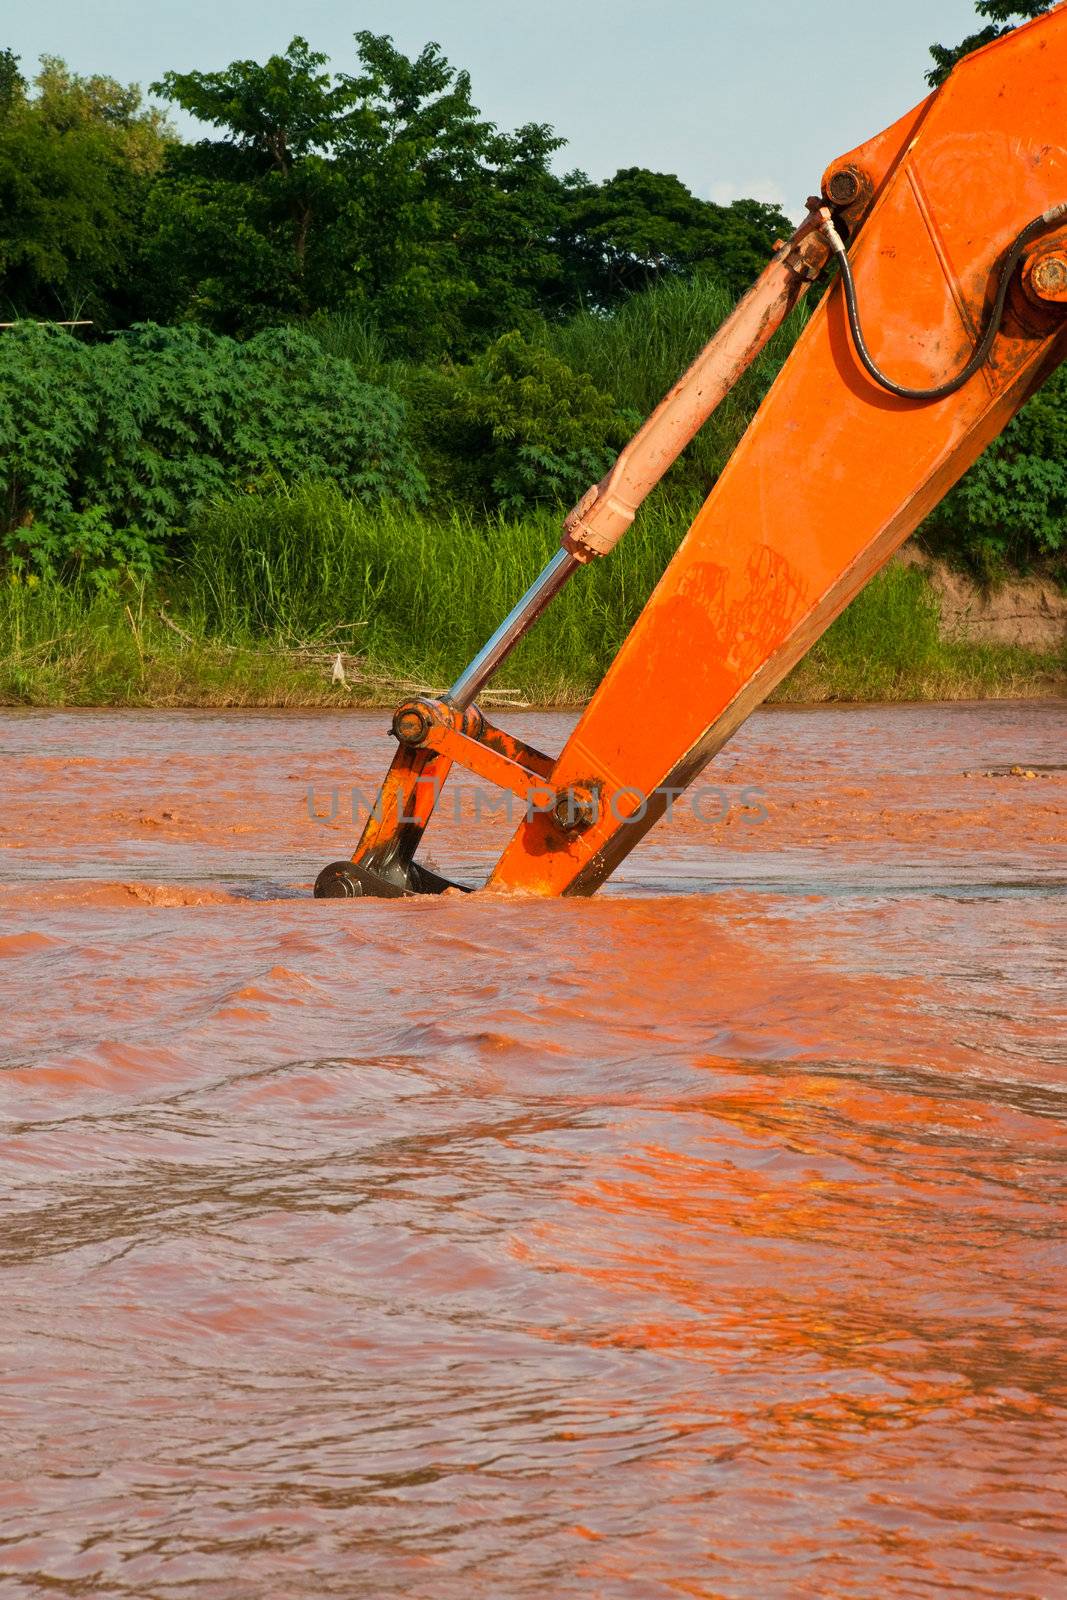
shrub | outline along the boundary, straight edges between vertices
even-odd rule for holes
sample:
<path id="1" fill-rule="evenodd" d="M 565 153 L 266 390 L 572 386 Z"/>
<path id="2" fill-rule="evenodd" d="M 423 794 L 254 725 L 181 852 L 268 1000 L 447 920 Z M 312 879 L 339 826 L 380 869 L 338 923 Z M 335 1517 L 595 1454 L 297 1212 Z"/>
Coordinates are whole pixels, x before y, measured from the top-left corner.
<path id="1" fill-rule="evenodd" d="M 87 532 L 141 530 L 145 550 L 186 520 L 196 506 L 270 476 L 330 479 L 352 498 L 368 503 L 387 496 L 417 501 L 425 487 L 405 431 L 404 405 L 394 393 L 361 381 L 347 361 L 325 355 L 315 339 L 290 327 L 263 333 L 243 344 L 195 328 L 142 325 L 104 345 L 86 346 L 59 330 L 24 324 L 0 337 L 0 527 L 8 553 L 31 561 L 58 560 L 64 541 L 84 539 Z"/>
<path id="2" fill-rule="evenodd" d="M 528 342 L 518 331 L 503 335 L 470 365 L 441 369 L 416 368 L 405 386 L 421 461 L 439 494 L 510 512 L 539 505 L 569 505 L 604 473 L 639 419 L 619 412 L 611 395 L 600 391 L 590 377 L 577 372 L 541 344 Z"/>
<path id="3" fill-rule="evenodd" d="M 95 589 L 116 589 L 127 576 L 146 577 L 161 563 L 165 552 L 162 540 L 139 529 L 114 527 L 101 507 L 94 507 L 84 512 L 57 512 L 6 535 L 4 540 L 16 575 L 24 569 L 38 577 L 54 581 L 85 580 Z"/>
<path id="4" fill-rule="evenodd" d="M 540 502 L 559 504 L 573 501 L 603 475 L 639 420 L 621 417 L 610 394 L 600 392 L 590 377 L 576 371 L 550 352 L 526 341 L 519 333 L 510 333 L 497 340 L 468 370 L 463 407 L 472 427 L 487 438 L 483 469 L 500 506 L 509 511 Z"/>
<path id="5" fill-rule="evenodd" d="M 1046 566 L 1067 580 L 1067 367 L 1061 366 L 987 450 L 925 522 L 922 532 L 928 545 L 960 560 L 986 580 L 995 579 L 1010 567 Z"/>

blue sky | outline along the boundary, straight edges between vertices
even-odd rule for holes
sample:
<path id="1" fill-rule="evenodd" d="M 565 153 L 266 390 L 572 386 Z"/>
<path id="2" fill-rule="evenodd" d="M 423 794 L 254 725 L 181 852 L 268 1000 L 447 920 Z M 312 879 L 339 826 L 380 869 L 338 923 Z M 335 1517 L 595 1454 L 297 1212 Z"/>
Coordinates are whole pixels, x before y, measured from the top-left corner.
<path id="1" fill-rule="evenodd" d="M 471 71 L 475 102 L 500 126 L 547 120 L 569 141 L 556 163 L 561 170 L 579 166 L 600 179 L 629 164 L 678 173 L 700 196 L 725 202 L 743 193 L 777 201 L 796 214 L 831 159 L 881 129 L 924 95 L 929 42 L 954 43 L 975 26 L 972 0 L 896 0 L 890 5 L 843 0 L 751 0 L 728 4 L 709 0 L 538 0 L 533 4 L 479 0 L 358 0 L 213 0 L 36 0 L 8 19 L 0 35 L 31 69 L 42 52 L 61 55 L 79 72 L 100 71 L 145 85 L 167 69 L 217 68 L 238 57 L 263 59 L 300 32 L 342 68 L 352 62 L 352 35 L 358 28 L 390 33 L 408 55 L 434 38 L 452 62 Z"/>

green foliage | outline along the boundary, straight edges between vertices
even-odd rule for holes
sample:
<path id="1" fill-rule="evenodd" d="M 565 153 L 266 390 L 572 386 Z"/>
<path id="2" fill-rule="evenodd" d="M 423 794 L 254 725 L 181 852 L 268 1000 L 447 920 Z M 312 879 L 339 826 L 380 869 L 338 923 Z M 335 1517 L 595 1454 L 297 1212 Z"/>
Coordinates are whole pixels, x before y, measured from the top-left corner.
<path id="1" fill-rule="evenodd" d="M 511 511 L 540 504 L 568 507 L 604 471 L 733 307 L 729 294 L 713 280 L 667 280 L 607 313 L 585 311 L 560 322 L 542 320 L 526 338 L 514 331 L 467 364 L 433 367 L 384 361 L 377 331 L 356 319 L 332 318 L 311 324 L 325 348 L 344 349 L 363 371 L 397 388 L 407 401 L 412 437 L 435 502 Z M 667 494 L 687 505 L 708 492 L 804 325 L 804 312 L 795 314 L 711 419 L 668 480 Z"/>
<path id="2" fill-rule="evenodd" d="M 0 58 L 0 302 L 16 315 L 93 317 L 107 321 L 130 310 L 129 264 L 136 251 L 140 216 L 154 175 L 160 167 L 169 130 L 160 112 L 142 107 L 140 92 L 105 77 L 77 77 L 55 58 L 45 57 L 31 97 L 9 51 Z"/>
<path id="3" fill-rule="evenodd" d="M 480 116 L 471 99 L 469 77 L 451 67 L 434 44 L 410 61 L 384 36 L 360 32 L 356 73 L 333 76 L 323 70 L 327 59 L 298 38 L 264 65 L 242 60 L 217 73 L 168 73 L 156 88 L 168 99 L 222 131 L 223 138 L 174 151 L 147 215 L 148 253 L 159 288 L 158 313 L 164 316 L 190 314 L 230 331 L 247 331 L 284 315 L 368 307 L 397 350 L 413 357 L 464 352 L 514 325 L 535 305 L 541 281 L 556 271 L 551 237 L 558 215 L 560 184 L 548 171 L 548 158 L 561 141 L 537 124 L 504 135 Z"/>
<path id="4" fill-rule="evenodd" d="M 667 278 L 701 273 L 716 278 L 736 298 L 767 265 L 776 237 L 790 237 L 794 227 L 778 207 L 745 198 L 725 207 L 696 198 L 676 176 L 630 167 L 598 186 L 576 175 L 566 211 L 561 239 L 571 298 L 595 307 L 610 307 L 625 295 Z"/>
<path id="5" fill-rule="evenodd" d="M 11 573 L 0 586 L 0 703 L 261 705 L 391 703 L 414 684 L 437 691 L 457 675 L 558 545 L 558 517 L 537 512 L 519 519 L 427 514 L 392 501 L 373 511 L 324 481 L 216 502 L 194 516 L 186 556 L 159 581 L 133 579 L 117 585 L 68 584 Z M 935 600 L 921 572 L 891 566 L 868 585 L 777 693 L 786 700 L 939 698 L 1047 690 L 1056 665 L 1007 648 L 941 641 Z M 506 664 L 498 681 L 545 703 L 575 703 L 587 696 L 610 663 L 686 530 L 684 516 L 650 514 L 647 506 L 610 559 L 582 569 Z M 331 683 L 330 657 L 343 649 L 351 687 Z"/>
<path id="6" fill-rule="evenodd" d="M 954 66 L 960 59 L 1009 32 L 1020 22 L 1042 15 L 1052 8 L 1054 0 L 990 0 L 976 0 L 975 9 L 977 14 L 992 19 L 985 27 L 968 36 L 957 46 L 949 48 L 937 43 L 930 46 L 930 53 L 935 65 L 926 75 L 928 84 L 935 88 L 945 81 Z"/>
<path id="7" fill-rule="evenodd" d="M 322 69 L 328 59 L 297 36 L 285 52 L 261 64 L 245 59 L 219 72 L 168 73 L 152 89 L 226 136 L 170 151 L 165 181 L 156 188 L 146 217 L 147 255 L 157 288 L 156 310 L 165 317 L 191 312 L 201 320 L 236 331 L 262 325 L 278 316 L 305 311 L 338 287 L 327 280 L 334 258 L 348 256 L 349 271 L 360 269 L 358 243 L 339 234 L 350 234 L 343 178 L 330 158 L 356 117 L 354 92 Z"/>
<path id="8" fill-rule="evenodd" d="M 923 526 L 925 542 L 971 567 L 983 580 L 997 579 L 1008 569 L 1044 565 L 1067 580 L 1067 368 L 1061 366 L 987 450 Z"/>
<path id="9" fill-rule="evenodd" d="M 925 574 L 917 568 L 892 563 L 864 587 L 824 636 L 823 659 L 853 663 L 863 660 L 867 671 L 890 678 L 895 674 L 922 672 L 939 660 L 942 651 L 939 604 Z"/>
<path id="10" fill-rule="evenodd" d="M 503 336 L 469 366 L 424 378 L 415 391 L 422 405 L 417 410 L 423 438 L 435 445 L 440 472 L 441 453 L 448 452 L 453 484 L 475 502 L 511 511 L 541 503 L 569 504 L 602 476 L 640 418 L 620 416 L 613 399 L 542 346 L 530 343 L 516 332 Z"/>
<path id="11" fill-rule="evenodd" d="M 21 103 L 25 96 L 26 82 L 19 68 L 19 58 L 8 47 L 0 51 L 0 117 L 8 115 L 15 105 Z"/>
<path id="12" fill-rule="evenodd" d="M 634 423 L 648 416 L 734 307 L 730 293 L 717 281 L 699 277 L 693 280 L 668 279 L 623 301 L 610 315 L 585 311 L 543 330 L 549 348 L 572 368 L 590 378 L 598 390 L 614 396 L 623 418 Z M 707 422 L 667 480 L 666 491 L 687 501 L 709 492 L 805 325 L 807 312 L 801 306 L 789 319 Z"/>
<path id="13" fill-rule="evenodd" d="M 205 505 L 302 481 L 332 481 L 345 496 L 370 504 L 390 496 L 416 502 L 428 484 L 436 504 L 481 512 L 569 505 L 597 478 L 729 311 L 789 222 L 776 208 L 746 199 L 724 208 L 699 199 L 672 175 L 628 167 L 603 183 L 553 176 L 548 161 L 561 142 L 541 123 L 503 133 L 477 111 L 469 80 L 432 43 L 410 59 L 387 36 L 360 32 L 351 72 L 335 72 L 301 37 L 264 63 L 237 60 L 221 71 L 166 73 L 158 89 L 210 128 L 212 137 L 183 145 L 136 91 L 103 77 L 80 78 L 50 57 L 29 87 L 12 52 L 0 52 L 0 299 L 28 317 L 79 313 L 135 326 L 95 346 L 27 324 L 0 336 L 0 534 L 8 559 L 28 575 L 108 586 L 180 552 L 185 524 Z M 1064 380 L 1053 380 L 927 523 L 925 537 L 990 576 L 1007 565 L 1042 565 L 1064 574 Z M 708 493 L 805 322 L 798 312 L 704 427 L 650 505 L 672 518 Z M 1048 7 L 979 0 L 992 35 Z M 985 34 L 934 57 L 943 69 Z M 137 324 L 146 306 L 171 326 Z"/>
<path id="14" fill-rule="evenodd" d="M 388 343 L 368 307 L 354 310 L 316 313 L 304 326 L 328 355 L 342 358 L 350 362 L 362 378 L 375 382 L 388 382 L 390 373 L 397 364 L 391 354 Z"/>
<path id="15" fill-rule="evenodd" d="M 676 276 L 713 275 L 737 295 L 764 265 L 776 234 L 791 230 L 778 208 L 747 199 L 725 207 L 698 199 L 677 178 L 633 167 L 598 185 L 579 174 L 559 179 L 548 164 L 563 141 L 544 123 L 500 131 L 474 105 L 469 76 L 451 65 L 434 43 L 409 59 L 387 35 L 358 32 L 353 70 L 334 73 L 301 36 L 265 62 L 238 60 L 219 71 L 167 72 L 153 89 L 212 130 L 213 136 L 188 144 L 174 139 L 159 112 L 142 109 L 138 93 L 101 78 L 79 79 L 48 57 L 31 96 L 10 53 L 0 58 L 0 288 L 17 312 L 43 317 L 81 310 L 111 326 L 118 320 L 193 321 L 240 338 L 280 322 L 337 314 L 373 326 L 390 357 L 422 362 L 467 361 L 506 332 L 533 333 L 540 315 L 562 316 L 582 304 L 606 310 L 632 291 Z"/>
<path id="16" fill-rule="evenodd" d="M 612 458 L 625 441 L 628 431 L 610 396 L 599 393 L 588 377 L 576 373 L 551 353 L 526 342 L 514 332 L 498 340 L 473 366 L 464 397 L 465 412 L 473 427 L 485 436 L 486 448 L 479 458 L 502 509 L 512 510 L 541 501 L 556 503 L 574 500 L 606 471 Z"/>
<path id="17" fill-rule="evenodd" d="M 162 619 L 159 592 L 144 580 L 130 580 L 120 589 L 62 583 L 30 577 L 0 584 L 0 704 L 63 705 L 261 705 L 316 704 L 332 698 L 322 668 L 288 656 L 272 642 L 258 648 L 242 648 L 202 636 L 195 617 L 184 617 L 180 634 Z"/>
<path id="18" fill-rule="evenodd" d="M 166 320 L 190 315 L 226 331 L 246 332 L 274 319 L 326 311 L 371 319 L 392 355 L 418 360 L 465 359 L 513 328 L 528 334 L 539 312 L 562 313 L 582 303 L 604 308 L 664 277 L 711 273 L 737 295 L 764 266 L 776 236 L 793 230 L 778 208 L 747 199 L 725 207 L 697 199 L 677 178 L 633 167 L 598 185 L 578 173 L 563 181 L 549 171 L 549 158 L 563 142 L 541 123 L 503 133 L 477 112 L 468 75 L 453 68 L 434 44 L 409 60 L 386 35 L 357 33 L 357 71 L 333 76 L 301 37 L 263 65 L 243 60 L 215 73 L 168 73 L 155 89 L 220 132 L 221 137 L 170 151 L 165 177 L 153 190 L 146 220 L 148 272 L 157 289 L 152 314 Z"/>
<path id="19" fill-rule="evenodd" d="M 361 382 L 349 363 L 325 356 L 312 337 L 291 328 L 264 333 L 242 345 L 200 329 L 140 326 L 104 345 L 88 346 L 57 330 L 24 324 L 0 336 L 0 528 L 6 532 L 8 550 L 42 566 L 59 561 L 66 542 L 74 549 L 94 530 L 141 530 L 153 540 L 184 524 L 192 506 L 240 486 L 250 489 L 266 474 L 332 478 L 355 498 L 374 502 L 384 495 L 418 498 L 424 486 L 404 433 L 403 407 L 394 394 Z M 105 520 L 97 527 L 76 518 L 89 511 Z"/>
<path id="20" fill-rule="evenodd" d="M 146 577 L 163 562 L 164 549 L 162 537 L 149 535 L 136 528 L 114 527 L 102 507 L 96 506 L 80 512 L 60 512 L 45 520 L 36 520 L 0 536 L 0 543 L 10 557 L 11 573 L 50 581 L 85 582 L 95 590 L 119 589 L 130 576 Z"/>

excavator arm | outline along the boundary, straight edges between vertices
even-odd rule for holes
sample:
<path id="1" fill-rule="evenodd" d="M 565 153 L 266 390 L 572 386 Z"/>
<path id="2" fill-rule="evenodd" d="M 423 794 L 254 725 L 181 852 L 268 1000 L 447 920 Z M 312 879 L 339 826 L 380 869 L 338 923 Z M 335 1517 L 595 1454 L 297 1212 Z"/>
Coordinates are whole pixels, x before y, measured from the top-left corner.
<path id="1" fill-rule="evenodd" d="M 393 715 L 398 748 L 377 804 L 351 860 L 325 867 L 315 886 L 320 897 L 441 892 L 449 883 L 418 864 L 414 854 L 453 763 L 521 797 L 522 817 L 486 887 L 548 895 L 591 895 L 1067 355 L 1067 5 L 1007 35 L 961 62 L 944 85 L 885 132 L 831 164 L 802 224 L 601 482 L 568 514 L 560 550 L 473 663 L 442 698 L 407 700 Z M 604 558 L 627 530 L 641 502 L 818 275 L 833 262 L 838 273 L 562 751 L 548 756 L 488 723 L 475 699 L 515 643 L 588 562 Z"/>

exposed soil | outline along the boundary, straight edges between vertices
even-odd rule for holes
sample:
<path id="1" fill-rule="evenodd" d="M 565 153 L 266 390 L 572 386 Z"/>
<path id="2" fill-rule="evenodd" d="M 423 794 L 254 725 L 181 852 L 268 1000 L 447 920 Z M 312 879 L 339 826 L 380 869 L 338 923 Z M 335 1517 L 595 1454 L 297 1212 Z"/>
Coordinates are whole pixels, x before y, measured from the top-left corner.
<path id="1" fill-rule="evenodd" d="M 980 587 L 962 573 L 909 543 L 904 546 L 897 559 L 926 572 L 941 607 L 941 631 L 946 638 L 962 638 L 975 642 L 1018 646 L 1036 654 L 1055 653 L 1067 647 L 1067 593 L 1048 578 L 1032 577 L 1011 579 L 988 589 Z"/>

